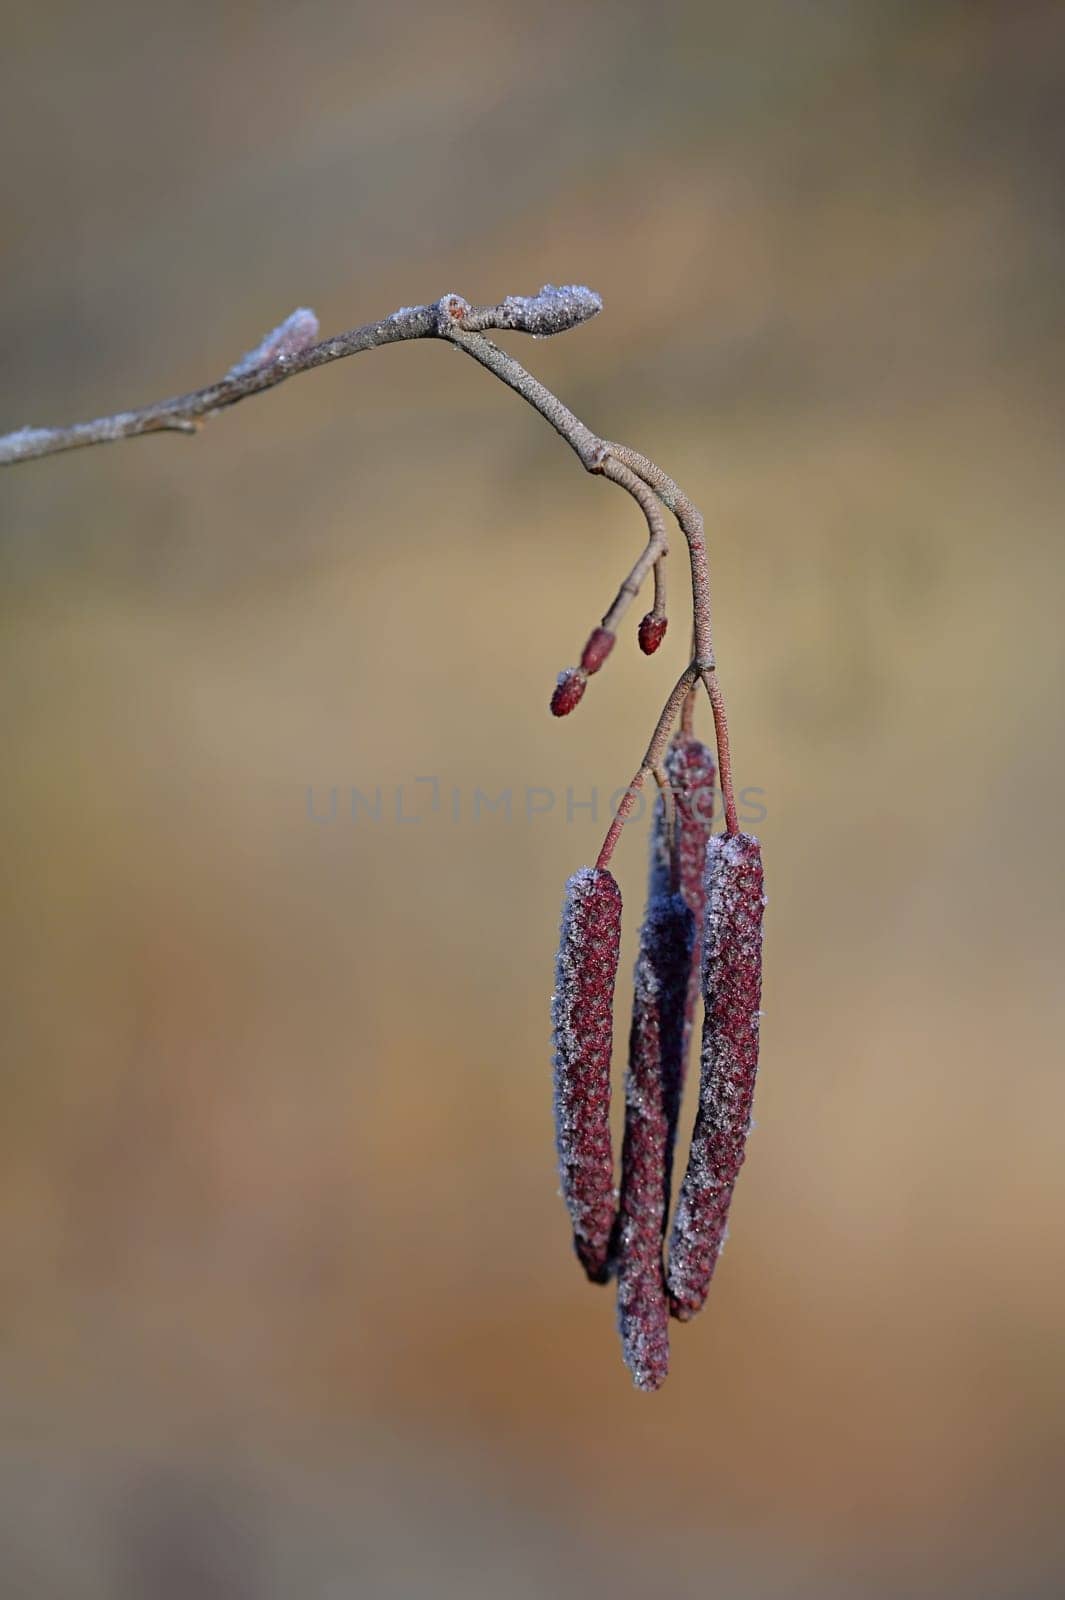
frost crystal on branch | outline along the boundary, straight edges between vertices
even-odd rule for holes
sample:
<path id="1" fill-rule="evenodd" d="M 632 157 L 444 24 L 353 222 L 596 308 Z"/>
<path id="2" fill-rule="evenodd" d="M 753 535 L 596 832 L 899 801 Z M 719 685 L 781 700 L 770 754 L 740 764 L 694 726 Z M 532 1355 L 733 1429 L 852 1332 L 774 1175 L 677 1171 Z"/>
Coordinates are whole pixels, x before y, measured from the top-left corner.
<path id="1" fill-rule="evenodd" d="M 554 1101 L 561 1188 L 572 1220 L 575 1249 L 590 1280 L 604 1283 L 609 1275 L 609 1248 L 615 1213 L 612 1148 L 609 1119 L 613 997 L 620 948 L 621 894 L 610 871 L 584 867 L 570 878 L 566 886 L 553 1006 L 554 1034 Z"/>
<path id="2" fill-rule="evenodd" d="M 639 1389 L 656 1390 L 667 1376 L 669 1359 L 669 1309 L 662 1262 L 663 1236 L 669 1203 L 670 1127 L 668 1106 L 681 1069 L 685 1003 L 694 937 L 694 920 L 680 893 L 650 899 L 641 933 L 635 973 L 635 990 L 626 1091 L 626 1112 L 619 1214 L 613 1248 L 618 1270 L 618 1321 L 625 1360 Z"/>
<path id="3" fill-rule="evenodd" d="M 314 312 L 306 308 L 297 308 L 282 323 L 265 335 L 256 347 L 241 357 L 227 372 L 226 379 L 240 378 L 280 360 L 286 361 L 310 348 L 318 338 L 320 325 Z"/>
<path id="4" fill-rule="evenodd" d="M 545 284 L 535 296 L 508 296 L 502 302 L 500 323 L 503 327 L 543 336 L 564 332 L 597 315 L 602 309 L 601 296 L 585 286 L 573 285 L 558 287 Z"/>
<path id="5" fill-rule="evenodd" d="M 670 1246 L 668 1280 L 672 1313 L 685 1321 L 702 1308 L 725 1236 L 732 1192 L 744 1158 L 758 1059 L 762 951 L 763 877 L 759 842 L 752 835 L 715 835 L 710 842 L 706 870 L 707 902 L 703 960 L 704 1023 L 699 1104 L 688 1164 L 677 1207 Z"/>

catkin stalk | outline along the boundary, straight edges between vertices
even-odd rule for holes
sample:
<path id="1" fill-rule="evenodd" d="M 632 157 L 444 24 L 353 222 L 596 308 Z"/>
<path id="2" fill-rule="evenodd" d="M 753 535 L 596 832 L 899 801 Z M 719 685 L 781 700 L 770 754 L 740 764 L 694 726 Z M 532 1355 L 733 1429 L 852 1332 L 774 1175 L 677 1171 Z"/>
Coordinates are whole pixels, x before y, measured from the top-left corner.
<path id="1" fill-rule="evenodd" d="M 566 887 L 553 1007 L 554 1031 L 554 1097 L 557 1145 L 562 1193 L 571 1217 L 576 1252 L 590 1280 L 605 1283 L 610 1273 L 610 1242 L 615 1216 L 612 1147 L 609 1120 L 613 998 L 620 946 L 621 894 L 613 875 L 605 869 L 583 868 L 570 878 Z"/>
<path id="2" fill-rule="evenodd" d="M 614 1244 L 618 1276 L 618 1324 L 625 1359 L 637 1388 L 657 1390 L 669 1371 L 669 1311 L 661 1250 L 669 1197 L 669 1123 L 666 1086 L 677 1081 L 684 1035 L 685 1002 L 694 938 L 694 920 L 680 893 L 656 896 L 649 903 L 640 936 L 626 1090 L 626 1111 L 619 1212 Z"/>
<path id="3" fill-rule="evenodd" d="M 714 835 L 708 850 L 706 876 L 707 900 L 703 960 L 704 1021 L 699 1103 L 688 1164 L 676 1210 L 670 1246 L 668 1277 L 671 1312 L 681 1320 L 687 1320 L 703 1306 L 725 1237 L 733 1189 L 744 1157 L 757 1069 L 762 956 L 763 876 L 759 842 L 750 835 Z"/>

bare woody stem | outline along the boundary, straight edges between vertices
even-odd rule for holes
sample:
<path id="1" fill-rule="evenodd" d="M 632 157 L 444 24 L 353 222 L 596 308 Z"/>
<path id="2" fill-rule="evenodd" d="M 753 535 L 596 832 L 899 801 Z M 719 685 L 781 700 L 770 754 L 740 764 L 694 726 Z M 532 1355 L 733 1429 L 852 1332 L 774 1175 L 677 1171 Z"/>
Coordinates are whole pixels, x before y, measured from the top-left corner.
<path id="1" fill-rule="evenodd" d="M 710 595 L 709 570 L 702 516 L 694 505 L 667 474 L 647 457 L 623 445 L 610 442 L 604 448 L 610 456 L 626 465 L 645 483 L 652 488 L 666 507 L 675 517 L 685 536 L 690 552 L 693 598 L 694 664 L 697 670 L 714 667 Z"/>
<path id="2" fill-rule="evenodd" d="M 605 868 L 609 862 L 626 820 L 630 815 L 647 776 L 661 766 L 673 728 L 685 698 L 698 677 L 694 666 L 689 666 L 677 681 L 663 709 L 640 767 L 628 787 L 618 807 L 597 860 L 597 867 Z"/>
<path id="3" fill-rule="evenodd" d="M 709 573 L 702 516 L 671 478 L 643 454 L 598 437 L 548 389 L 484 333 L 511 330 L 541 336 L 567 331 L 598 314 L 602 305 L 599 295 L 582 286 L 547 287 L 532 296 L 510 296 L 495 306 L 472 306 L 457 294 L 448 294 L 432 304 L 404 308 L 379 321 L 318 342 L 316 317 L 307 310 L 296 311 L 217 381 L 202 388 L 145 407 L 63 427 L 26 427 L 0 437 L 0 467 L 69 450 L 157 432 L 194 433 L 225 409 L 301 373 L 380 346 L 420 338 L 440 338 L 454 344 L 522 396 L 574 450 L 586 470 L 603 475 L 627 491 L 642 509 L 648 528 L 648 542 L 604 620 L 615 624 L 653 567 L 655 578 L 654 615 L 664 616 L 665 594 L 663 563 L 668 547 L 658 501 L 675 517 L 689 546 L 694 630 L 693 659 L 668 698 L 642 764 L 614 817 L 598 862 L 605 866 L 647 773 L 659 768 L 674 724 L 682 708 L 686 727 L 691 721 L 691 691 L 701 681 L 707 690 L 714 718 L 727 831 L 737 832 L 727 722 L 713 654 Z"/>
<path id="4" fill-rule="evenodd" d="M 731 836 L 739 832 L 732 774 L 730 743 L 724 703 L 719 681 L 715 669 L 702 669 L 700 676 L 709 696 L 714 721 L 720 780 L 724 806 L 726 830 Z"/>
<path id="5" fill-rule="evenodd" d="M 632 601 L 638 594 L 650 570 L 654 569 L 655 581 L 653 615 L 665 615 L 665 584 L 663 563 L 668 551 L 668 540 L 660 503 L 655 495 L 641 479 L 620 461 L 609 455 L 601 466 L 602 474 L 626 490 L 637 501 L 644 513 L 648 528 L 648 544 L 622 584 L 612 605 L 602 619 L 602 627 L 614 632 Z"/>
<path id="6" fill-rule="evenodd" d="M 216 382 L 198 390 L 134 410 L 65 427 L 26 427 L 0 438 L 0 465 L 8 465 L 75 448 L 162 431 L 195 432 L 223 409 L 280 384 L 296 374 L 381 346 L 421 338 L 451 338 L 458 327 L 511 329 L 541 336 L 566 331 L 597 315 L 603 305 L 599 296 L 585 287 L 543 288 L 536 296 L 509 296 L 497 306 L 472 307 L 460 296 L 449 293 L 433 304 L 404 308 L 383 319 L 316 343 L 317 319 L 309 312 L 296 312 Z M 577 440 L 593 441 L 593 435 L 556 400 L 561 432 L 581 455 Z M 525 397 L 553 421 L 550 411 L 530 394 Z M 286 330 L 294 329 L 299 318 L 299 336 L 285 339 Z"/>
<path id="7" fill-rule="evenodd" d="M 690 737 L 693 732 L 695 702 L 696 698 L 696 690 L 693 686 L 686 698 L 681 713 L 681 732 Z"/>
<path id="8" fill-rule="evenodd" d="M 728 834 L 736 834 L 738 826 L 727 719 L 720 683 L 717 677 L 713 645 L 709 571 L 703 519 L 697 508 L 670 478 L 652 461 L 627 447 L 611 443 L 606 446 L 611 456 L 627 465 L 656 492 L 664 505 L 673 513 L 686 537 L 690 556 L 693 602 L 693 669 L 706 689 L 713 713 L 726 827 Z M 689 700 L 683 707 L 682 718 L 685 731 L 690 731 L 692 708 Z"/>

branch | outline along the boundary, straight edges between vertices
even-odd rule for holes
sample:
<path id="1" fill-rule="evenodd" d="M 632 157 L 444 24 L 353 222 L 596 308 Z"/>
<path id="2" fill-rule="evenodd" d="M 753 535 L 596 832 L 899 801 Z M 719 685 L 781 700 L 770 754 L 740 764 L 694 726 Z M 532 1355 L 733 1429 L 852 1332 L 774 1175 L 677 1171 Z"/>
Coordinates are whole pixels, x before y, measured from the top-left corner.
<path id="1" fill-rule="evenodd" d="M 565 332 L 599 313 L 602 303 L 599 295 L 581 286 L 558 288 L 547 285 L 535 297 L 512 296 L 493 307 L 471 307 L 460 295 L 446 295 L 434 304 L 402 308 L 386 318 L 317 343 L 318 323 L 313 311 L 298 309 L 216 382 L 198 390 L 138 409 L 64 427 L 25 427 L 0 438 L 0 465 L 9 465 L 63 451 L 161 431 L 196 432 L 221 410 L 273 387 L 300 373 L 385 344 L 426 337 L 456 338 L 456 329 L 467 328 L 476 336 L 487 329 L 514 330 L 542 336 Z"/>
<path id="2" fill-rule="evenodd" d="M 585 469 L 619 485 L 638 504 L 647 526 L 648 542 L 598 629 L 593 630 L 578 667 L 561 674 L 550 706 L 557 716 L 570 713 L 581 699 L 589 676 L 603 664 L 614 642 L 614 628 L 652 569 L 655 577 L 655 604 L 641 625 L 640 647 L 652 654 L 665 631 L 664 561 L 668 546 L 659 503 L 675 517 L 688 545 L 693 603 L 693 657 L 667 700 L 643 760 L 612 821 L 597 864 L 604 869 L 647 775 L 659 776 L 663 753 L 677 715 L 690 726 L 693 692 L 699 683 L 706 689 L 713 712 L 727 832 L 737 832 L 728 731 L 712 645 L 709 572 L 702 515 L 671 479 L 643 454 L 598 437 L 543 384 L 484 335 L 489 330 L 514 330 L 541 337 L 567 331 L 599 313 L 602 299 L 587 287 L 546 285 L 535 296 L 511 296 L 494 306 L 475 307 L 454 293 L 431 304 L 402 308 L 382 320 L 317 343 L 318 319 L 307 309 L 298 309 L 228 370 L 222 379 L 201 389 L 140 409 L 65 427 L 27 427 L 0 438 L 0 465 L 9 465 L 75 448 L 161 431 L 193 433 L 224 409 L 313 368 L 383 345 L 421 338 L 442 338 L 458 347 L 518 393 L 543 416 L 576 453 Z"/>

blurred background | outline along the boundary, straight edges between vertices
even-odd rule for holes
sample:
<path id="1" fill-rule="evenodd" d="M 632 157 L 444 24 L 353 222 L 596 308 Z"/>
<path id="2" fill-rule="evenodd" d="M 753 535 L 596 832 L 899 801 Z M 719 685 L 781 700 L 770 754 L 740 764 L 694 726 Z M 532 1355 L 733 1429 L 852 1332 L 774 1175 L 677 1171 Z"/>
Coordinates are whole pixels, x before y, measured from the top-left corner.
<path id="1" fill-rule="evenodd" d="M 0 79 L 3 205 L 0 426 L 75 421 L 212 380 L 295 305 L 313 305 L 327 334 L 454 290 L 477 302 L 577 280 L 603 294 L 603 316 L 556 341 L 505 340 L 596 429 L 655 456 L 706 511 L 714 570 L 717 638 L 741 788 L 757 789 L 769 889 L 762 1082 L 729 1245 L 704 1316 L 675 1332 L 672 1377 L 657 1397 L 635 1393 L 619 1357 L 611 1293 L 582 1283 L 557 1188 L 551 1117 L 549 1003 L 563 881 L 593 853 L 686 649 L 684 562 L 672 560 L 673 630 L 659 658 L 641 658 L 630 628 L 574 718 L 553 723 L 546 702 L 643 541 L 639 515 L 493 378 L 441 344 L 416 343 L 342 362 L 237 407 L 194 439 L 160 436 L 19 466 L 0 477 L 4 1060 L 0 1125 L 0 1585 L 5 1596 L 238 1600 L 293 1596 L 1051 1596 L 1065 1579 L 1059 1500 L 1065 1452 L 1061 1023 L 1063 1019 L 1061 404 L 1065 15 L 1042 3 L 587 4 L 145 6 L 7 5 Z M 629 971 L 642 904 L 647 822 L 634 823 L 619 852 Z"/>

